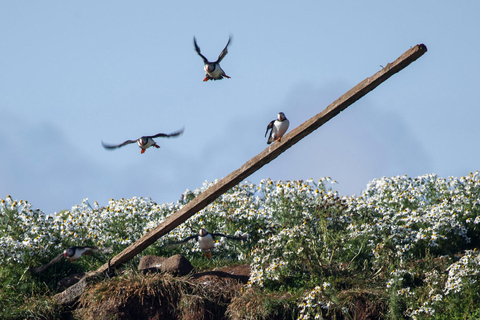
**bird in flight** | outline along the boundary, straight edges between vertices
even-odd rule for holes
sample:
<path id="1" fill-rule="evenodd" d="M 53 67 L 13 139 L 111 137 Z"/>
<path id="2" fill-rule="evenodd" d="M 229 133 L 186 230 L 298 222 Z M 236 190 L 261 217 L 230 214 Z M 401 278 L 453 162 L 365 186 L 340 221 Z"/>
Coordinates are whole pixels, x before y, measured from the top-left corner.
<path id="1" fill-rule="evenodd" d="M 195 36 L 194 39 L 194 44 L 195 50 L 199 56 L 203 59 L 204 63 L 205 77 L 203 81 L 214 80 L 220 80 L 225 77 L 230 79 L 230 76 L 226 75 L 224 71 L 220 66 L 220 63 L 229 51 L 227 49 L 229 45 L 231 40 L 231 35 L 225 47 L 220 54 L 218 58 L 215 62 L 209 62 L 207 58 L 203 55 L 202 55 L 199 47 L 197 44 Z"/>
<path id="2" fill-rule="evenodd" d="M 197 239 L 200 248 L 203 252 L 205 256 L 209 259 L 211 258 L 211 251 L 214 247 L 214 237 L 224 237 L 230 239 L 239 241 L 248 239 L 244 236 L 239 237 L 217 233 L 210 233 L 203 228 L 201 228 L 198 235 L 194 235 L 186 238 L 178 242 L 172 243 L 172 245 L 176 245 L 180 244 L 185 243 L 193 239 Z"/>
<path id="3" fill-rule="evenodd" d="M 141 153 L 143 154 L 147 148 L 154 146 L 152 147 L 160 148 L 160 147 L 153 139 L 153 138 L 164 137 L 173 137 L 181 135 L 184 131 L 183 127 L 181 130 L 169 134 L 161 133 L 150 136 L 143 136 L 140 138 L 136 140 L 128 140 L 120 144 L 116 145 L 105 144 L 102 140 L 102 143 L 103 147 L 107 149 L 114 149 L 122 147 L 126 145 L 131 144 L 137 142 L 138 145 L 141 149 Z"/>
<path id="4" fill-rule="evenodd" d="M 57 256 L 51 261 L 45 265 L 41 266 L 42 267 L 34 268 L 32 271 L 35 273 L 39 273 L 44 271 L 50 267 L 50 266 L 59 261 L 62 257 L 71 260 L 69 261 L 74 261 L 78 259 L 83 255 L 88 255 L 92 253 L 90 252 L 97 251 L 101 251 L 97 248 L 92 246 L 73 246 L 65 250 Z"/>
<path id="5" fill-rule="evenodd" d="M 280 142 L 283 136 L 287 130 L 289 126 L 289 121 L 285 116 L 284 112 L 279 112 L 281 113 L 278 113 L 277 119 L 273 120 L 268 124 L 265 136 L 266 137 L 269 130 L 271 130 L 270 133 L 267 143 L 267 144 L 271 144 L 274 140 Z"/>

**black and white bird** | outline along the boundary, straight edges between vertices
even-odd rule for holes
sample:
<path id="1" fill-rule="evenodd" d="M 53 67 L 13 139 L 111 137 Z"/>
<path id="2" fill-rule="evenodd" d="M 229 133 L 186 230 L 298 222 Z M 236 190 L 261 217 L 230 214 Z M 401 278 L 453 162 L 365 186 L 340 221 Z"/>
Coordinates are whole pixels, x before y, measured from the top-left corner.
<path id="1" fill-rule="evenodd" d="M 83 255 L 88 255 L 92 253 L 94 251 L 99 251 L 99 249 L 95 247 L 91 246 L 75 246 L 67 249 L 63 251 L 63 256 L 71 261 L 74 261 L 78 259 Z"/>
<path id="2" fill-rule="evenodd" d="M 217 233 L 211 233 L 207 232 L 204 228 L 201 228 L 198 236 L 194 235 L 186 238 L 178 242 L 172 243 L 174 245 L 185 243 L 193 239 L 197 239 L 200 248 L 208 259 L 212 258 L 211 257 L 211 251 L 214 247 L 214 237 L 224 237 L 230 239 L 239 241 L 248 239 L 244 236 L 239 237 Z"/>
<path id="3" fill-rule="evenodd" d="M 35 273 L 39 273 L 44 271 L 50 267 L 52 265 L 57 262 L 62 258 L 65 258 L 71 260 L 69 261 L 74 261 L 78 259 L 83 255 L 88 255 L 92 253 L 90 252 L 97 251 L 101 251 L 97 248 L 92 246 L 74 246 L 65 250 L 57 256 L 51 261 L 47 264 L 37 268 L 34 268 L 32 271 Z"/>
<path id="4" fill-rule="evenodd" d="M 271 129 L 267 144 L 271 144 L 274 140 L 280 142 L 283 136 L 287 130 L 289 126 L 289 120 L 288 120 L 283 112 L 279 112 L 277 118 L 278 119 L 273 120 L 268 124 L 265 136 L 266 137 L 269 130 Z"/>
<path id="5" fill-rule="evenodd" d="M 220 54 L 218 58 L 215 62 L 209 62 L 207 58 L 203 55 L 202 55 L 199 47 L 197 44 L 195 36 L 194 38 L 194 44 L 195 50 L 199 56 L 203 59 L 204 63 L 205 77 L 203 81 L 214 80 L 220 80 L 225 77 L 230 79 L 230 76 L 226 75 L 223 69 L 220 67 L 220 63 L 227 53 L 229 53 L 227 49 L 231 40 L 230 36 L 229 39 L 225 47 Z"/>
<path id="6" fill-rule="evenodd" d="M 138 145 L 141 149 L 141 153 L 143 154 L 147 148 L 154 146 L 152 147 L 160 148 L 160 147 L 153 139 L 153 138 L 164 137 L 175 137 L 181 135 L 184 131 L 184 127 L 180 130 L 169 134 L 161 133 L 150 136 L 143 136 L 140 138 L 136 140 L 128 140 L 118 145 L 114 145 L 106 144 L 102 141 L 102 144 L 104 148 L 109 149 L 114 149 L 119 148 L 123 146 L 137 142 Z"/>

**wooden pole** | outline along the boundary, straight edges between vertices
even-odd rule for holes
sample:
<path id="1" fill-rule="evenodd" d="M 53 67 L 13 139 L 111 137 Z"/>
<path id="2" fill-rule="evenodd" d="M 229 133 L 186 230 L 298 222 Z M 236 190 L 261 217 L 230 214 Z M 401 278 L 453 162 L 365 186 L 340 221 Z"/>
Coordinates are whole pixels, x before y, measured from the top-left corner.
<path id="1" fill-rule="evenodd" d="M 392 63 L 391 63 L 371 77 L 364 80 L 339 98 L 320 113 L 305 122 L 287 134 L 283 137 L 281 143 L 274 143 L 268 147 L 262 152 L 244 164 L 242 167 L 225 177 L 214 185 L 191 201 L 181 209 L 167 218 L 166 220 L 124 250 L 111 260 L 111 267 L 115 268 L 128 261 L 136 255 L 141 252 L 158 239 L 185 221 L 194 214 L 203 209 L 221 195 L 267 164 L 293 145 L 328 121 L 349 106 L 375 88 L 394 74 L 398 72 L 423 55 L 427 50 L 426 45 L 420 44 L 408 50 Z M 96 271 L 103 272 L 107 270 L 107 263 Z"/>
<path id="2" fill-rule="evenodd" d="M 170 216 L 163 222 L 121 252 L 110 261 L 110 267 L 115 268 L 128 261 L 141 252 L 158 239 L 185 221 L 190 217 L 207 206 L 217 198 L 274 159 L 293 145 L 328 121 L 393 75 L 406 67 L 425 53 L 427 49 L 424 44 L 420 44 L 408 50 L 393 62 L 388 64 L 374 75 L 365 79 L 334 102 L 321 112 L 308 120 L 284 136 L 280 143 L 276 142 L 269 146 L 262 152 L 247 162 L 241 167 L 224 178 L 192 200 L 178 211 Z M 99 268 L 94 274 L 104 272 L 109 268 L 107 263 Z"/>
<path id="3" fill-rule="evenodd" d="M 136 255 L 141 252 L 158 239 L 185 221 L 190 217 L 204 208 L 225 192 L 242 181 L 246 178 L 277 157 L 286 150 L 322 125 L 359 99 L 375 88 L 394 74 L 400 71 L 427 51 L 426 45 L 420 44 L 408 50 L 392 63 L 391 63 L 371 77 L 364 80 L 339 98 L 320 113 L 305 122 L 287 134 L 283 137 L 281 143 L 274 143 L 268 147 L 262 152 L 247 162 L 240 168 L 222 179 L 191 201 L 181 209 L 167 218 L 166 220 L 125 249 L 111 260 L 111 267 L 115 268 L 131 259 Z M 103 272 L 107 270 L 108 266 L 106 263 L 98 269 L 97 272 Z"/>

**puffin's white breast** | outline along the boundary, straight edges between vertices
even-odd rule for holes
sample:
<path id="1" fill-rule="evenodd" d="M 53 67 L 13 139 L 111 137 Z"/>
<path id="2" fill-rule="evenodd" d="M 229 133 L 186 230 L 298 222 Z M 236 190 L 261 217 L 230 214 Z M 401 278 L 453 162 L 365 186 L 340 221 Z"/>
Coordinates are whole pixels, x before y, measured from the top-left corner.
<path id="1" fill-rule="evenodd" d="M 213 72 L 208 72 L 208 64 L 207 66 L 206 64 L 204 69 L 206 73 L 207 74 L 211 77 L 215 79 L 221 78 L 224 74 L 224 72 L 219 65 L 220 64 L 216 64 Z"/>
<path id="2" fill-rule="evenodd" d="M 200 249 L 205 250 L 212 249 L 214 246 L 213 238 L 211 234 L 209 234 L 203 237 L 199 236 L 198 239 Z"/>
<path id="3" fill-rule="evenodd" d="M 146 149 L 150 147 L 155 144 L 155 141 L 151 138 L 149 138 L 147 142 L 148 143 L 142 146 L 141 143 L 141 139 L 137 140 L 137 142 L 138 146 L 144 149 Z"/>
<path id="4" fill-rule="evenodd" d="M 286 120 L 280 122 L 280 121 L 277 120 L 274 122 L 272 136 L 274 140 L 280 138 L 284 135 L 287 130 L 289 126 L 289 121 L 288 119 L 284 119 Z"/>
<path id="5" fill-rule="evenodd" d="M 75 251 L 73 256 L 69 257 L 69 259 L 74 260 L 79 259 L 86 250 L 87 249 L 81 248 L 77 248 Z"/>

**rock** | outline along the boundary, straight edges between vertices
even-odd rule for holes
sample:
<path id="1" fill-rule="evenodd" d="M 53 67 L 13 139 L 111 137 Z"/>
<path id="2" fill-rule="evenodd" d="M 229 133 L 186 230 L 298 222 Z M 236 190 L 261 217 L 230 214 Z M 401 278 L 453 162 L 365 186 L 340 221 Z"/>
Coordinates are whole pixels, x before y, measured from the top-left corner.
<path id="1" fill-rule="evenodd" d="M 173 274 L 175 276 L 182 276 L 188 274 L 193 270 L 193 266 L 191 264 L 186 258 L 178 254 L 168 258 L 151 255 L 143 256 L 138 266 L 138 270 L 141 270 L 145 272 L 151 271 L 156 272 L 164 272 Z"/>
<path id="2" fill-rule="evenodd" d="M 189 274 L 194 268 L 191 264 L 188 259 L 179 254 L 177 254 L 165 260 L 162 265 L 162 272 L 165 272 L 170 273 L 176 276 L 181 276 Z"/>
<path id="3" fill-rule="evenodd" d="M 88 285 L 89 284 L 98 282 L 99 276 L 97 273 L 91 272 L 93 273 L 88 273 L 83 276 L 80 280 L 62 292 L 59 293 L 54 296 L 55 301 L 59 304 L 65 306 L 72 306 L 85 291 Z"/>
<path id="4" fill-rule="evenodd" d="M 57 292 L 61 292 L 78 282 L 81 278 L 82 279 L 85 274 L 84 272 L 80 272 L 82 273 L 77 273 L 62 279 L 57 284 Z"/>
<path id="5" fill-rule="evenodd" d="M 140 261 L 137 269 L 145 272 L 148 271 L 161 272 L 162 263 L 168 258 L 151 255 L 147 255 L 147 256 L 142 257 Z"/>

